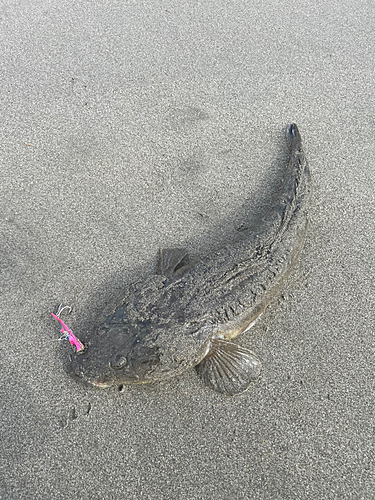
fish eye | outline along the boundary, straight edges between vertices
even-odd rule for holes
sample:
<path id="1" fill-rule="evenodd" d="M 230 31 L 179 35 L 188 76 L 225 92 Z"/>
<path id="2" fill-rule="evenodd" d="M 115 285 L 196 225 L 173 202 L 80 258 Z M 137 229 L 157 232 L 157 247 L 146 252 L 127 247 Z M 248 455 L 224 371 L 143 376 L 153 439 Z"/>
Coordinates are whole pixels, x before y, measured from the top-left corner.
<path id="1" fill-rule="evenodd" d="M 111 360 L 109 364 L 112 369 L 119 370 L 123 368 L 127 363 L 127 361 L 126 357 L 120 354 L 118 354 Z"/>

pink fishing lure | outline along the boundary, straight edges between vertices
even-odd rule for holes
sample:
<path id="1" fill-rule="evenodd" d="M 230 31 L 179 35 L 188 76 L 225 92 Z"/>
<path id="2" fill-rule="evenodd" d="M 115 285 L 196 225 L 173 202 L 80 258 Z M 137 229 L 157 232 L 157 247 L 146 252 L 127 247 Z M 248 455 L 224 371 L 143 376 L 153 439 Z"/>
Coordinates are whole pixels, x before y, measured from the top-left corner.
<path id="1" fill-rule="evenodd" d="M 72 346 L 75 346 L 77 352 L 78 352 L 84 349 L 84 346 L 80 340 L 76 338 L 72 331 L 68 328 L 66 324 L 56 315 L 53 313 L 51 313 L 51 316 L 55 318 L 61 325 L 62 326 L 61 333 L 64 334 Z"/>

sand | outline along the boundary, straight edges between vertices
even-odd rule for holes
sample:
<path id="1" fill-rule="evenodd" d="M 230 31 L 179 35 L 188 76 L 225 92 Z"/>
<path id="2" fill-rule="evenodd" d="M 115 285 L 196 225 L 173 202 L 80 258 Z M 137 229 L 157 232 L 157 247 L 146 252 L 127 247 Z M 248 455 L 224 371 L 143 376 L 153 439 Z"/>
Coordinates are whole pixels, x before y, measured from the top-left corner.
<path id="1" fill-rule="evenodd" d="M 330 1 L 181 2 L 32 1 L 7 2 L 0 8 L 0 147 L 1 151 L 0 216 L 1 428 L 0 499 L 309 499 L 369 499 L 375 496 L 374 431 L 374 267 L 375 261 L 374 174 L 374 9 L 368 2 Z M 225 397 L 205 387 L 193 370 L 167 383 L 127 388 L 122 392 L 93 390 L 68 376 L 65 364 L 71 348 L 66 341 L 58 341 L 60 331 L 49 315 L 62 303 L 74 306 L 68 323 L 80 338 L 131 282 L 154 271 L 159 247 L 183 246 L 197 259 L 235 238 L 241 226 L 256 220 L 269 205 L 282 172 L 283 128 L 292 121 L 298 123 L 313 176 L 313 196 L 308 237 L 300 259 L 285 289 L 252 330 L 238 339 L 238 343 L 253 350 L 263 362 L 262 378 L 239 397 Z"/>

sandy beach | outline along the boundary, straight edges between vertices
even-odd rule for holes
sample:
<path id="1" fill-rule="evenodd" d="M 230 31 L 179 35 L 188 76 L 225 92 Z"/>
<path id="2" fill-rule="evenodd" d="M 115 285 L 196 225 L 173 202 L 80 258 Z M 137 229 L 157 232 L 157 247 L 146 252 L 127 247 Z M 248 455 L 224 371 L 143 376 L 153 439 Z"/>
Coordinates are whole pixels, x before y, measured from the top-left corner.
<path id="1" fill-rule="evenodd" d="M 151 2 L 26 0 L 5 2 L 0 8 L 0 142 L 2 173 L 0 185 L 0 261 L 1 391 L 0 500 L 44 499 L 221 500 L 252 499 L 375 499 L 374 384 L 375 151 L 374 146 L 375 6 L 351 0 L 318 2 L 266 1 Z M 263 363 L 262 377 L 240 396 L 226 397 L 206 387 L 193 369 L 168 382 L 146 386 L 129 386 L 122 391 L 88 388 L 67 374 L 70 343 L 59 340 L 59 328 L 50 316 L 61 303 L 73 306 L 67 322 L 79 339 L 119 300 L 129 284 L 155 272 L 159 248 L 184 247 L 195 260 L 235 240 L 242 228 L 251 224 L 269 207 L 283 172 L 284 129 L 291 121 L 298 124 L 312 173 L 313 189 L 309 229 L 303 251 L 283 291 L 251 330 L 235 341 L 255 352 Z"/>

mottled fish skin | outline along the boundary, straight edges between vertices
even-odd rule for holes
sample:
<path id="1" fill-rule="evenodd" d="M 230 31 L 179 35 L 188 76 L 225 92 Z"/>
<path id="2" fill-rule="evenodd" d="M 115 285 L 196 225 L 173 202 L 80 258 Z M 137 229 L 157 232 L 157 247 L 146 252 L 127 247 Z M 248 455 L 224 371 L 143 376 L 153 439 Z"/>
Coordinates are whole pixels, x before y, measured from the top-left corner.
<path id="1" fill-rule="evenodd" d="M 207 257 L 190 269 L 184 267 L 187 255 L 181 250 L 161 252 L 160 274 L 150 276 L 143 282 L 131 287 L 122 305 L 100 326 L 82 339 L 86 347 L 85 351 L 74 355 L 71 365 L 72 374 L 97 387 L 120 386 L 124 384 L 138 384 L 164 380 L 177 375 L 198 364 L 203 379 L 216 390 L 230 394 L 238 393 L 246 389 L 251 380 L 259 375 L 261 365 L 255 355 L 243 349 L 234 354 L 235 343 L 225 352 L 225 343 L 248 329 L 260 315 L 280 289 L 302 247 L 307 228 L 310 197 L 310 173 L 302 148 L 300 135 L 296 124 L 290 124 L 286 130 L 286 139 L 289 155 L 282 184 L 273 206 L 250 232 L 246 239 L 223 248 Z M 248 364 L 254 372 L 246 378 Z M 214 357 L 215 364 L 209 362 Z M 227 355 L 225 363 L 221 361 Z M 237 371 L 243 375 L 237 377 Z"/>

